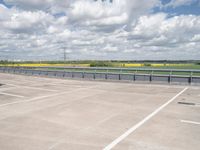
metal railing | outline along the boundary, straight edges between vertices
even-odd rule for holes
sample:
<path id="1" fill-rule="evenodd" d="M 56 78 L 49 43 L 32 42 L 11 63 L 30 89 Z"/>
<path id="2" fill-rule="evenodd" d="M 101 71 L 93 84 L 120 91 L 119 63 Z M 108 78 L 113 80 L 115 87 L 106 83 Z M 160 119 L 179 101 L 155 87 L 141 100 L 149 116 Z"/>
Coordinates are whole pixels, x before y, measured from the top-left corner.
<path id="1" fill-rule="evenodd" d="M 55 69 L 57 68 L 53 68 L 45 67 L 0 67 L 0 72 L 5 73 L 24 74 L 24 75 L 45 76 L 49 77 L 66 78 L 80 78 L 84 79 L 101 80 L 108 80 L 129 81 L 140 81 L 153 82 L 174 83 L 195 84 L 200 84 L 200 76 L 195 76 L 192 74 L 196 73 L 200 73 L 200 70 L 189 70 L 161 69 L 144 69 L 139 68 L 135 69 L 131 68 L 87 68 L 75 67 L 77 68 L 71 67 L 65 67 L 63 71 L 61 70 L 52 70 L 50 69 Z M 188 75 L 173 75 L 173 72 L 185 72 L 190 74 Z M 169 72 L 169 74 L 155 74 L 153 73 L 157 71 L 158 72 Z M 148 71 L 152 73 L 139 73 L 139 71 Z M 133 71 L 132 73 L 128 72 L 126 71 Z M 114 69 L 114 72 L 110 72 L 110 70 L 113 71 Z"/>
<path id="2" fill-rule="evenodd" d="M 176 72 L 193 73 L 200 73 L 200 70 L 196 69 L 163 69 L 147 68 L 117 68 L 111 67 L 113 68 L 109 67 L 54 67 L 48 66 L 50 67 L 8 67 L 10 68 L 31 69 L 56 69 L 61 70 L 59 69 L 70 70 L 79 70 L 83 71 L 86 70 L 99 71 L 103 70 L 112 71 L 120 71 L 124 72 L 129 71 L 143 71 L 160 72 Z"/>

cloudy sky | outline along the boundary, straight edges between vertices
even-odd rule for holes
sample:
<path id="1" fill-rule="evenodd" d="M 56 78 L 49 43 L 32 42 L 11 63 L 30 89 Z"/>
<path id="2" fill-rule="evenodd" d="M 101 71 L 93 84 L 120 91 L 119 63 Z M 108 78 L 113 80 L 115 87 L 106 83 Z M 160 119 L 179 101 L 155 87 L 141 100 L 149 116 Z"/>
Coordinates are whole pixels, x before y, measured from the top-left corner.
<path id="1" fill-rule="evenodd" d="M 19 60 L 62 60 L 64 48 L 67 55 L 67 59 L 94 59 L 103 60 L 107 59 L 133 60 L 154 59 L 158 60 L 163 59 L 200 59 L 200 0 L 0 0 L 0 59 Z"/>

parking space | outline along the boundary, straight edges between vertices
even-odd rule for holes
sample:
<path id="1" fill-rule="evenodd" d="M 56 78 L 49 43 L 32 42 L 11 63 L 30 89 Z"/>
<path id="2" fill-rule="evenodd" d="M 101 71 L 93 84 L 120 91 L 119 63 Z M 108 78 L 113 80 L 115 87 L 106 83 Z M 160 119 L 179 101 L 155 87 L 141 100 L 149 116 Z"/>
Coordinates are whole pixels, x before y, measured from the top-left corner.
<path id="1" fill-rule="evenodd" d="M 125 83 L 73 80 L 47 78 L 6 74 L 0 74 L 0 111 L 0 149 L 7 150 L 75 150 L 79 149 L 83 150 L 87 150 L 132 149 L 140 150 L 144 149 L 155 150 L 166 150 L 170 149 L 178 150 L 199 149 L 200 145 L 200 115 L 199 98 L 200 88 L 191 86 L 188 87 L 175 85 L 161 85 Z"/>

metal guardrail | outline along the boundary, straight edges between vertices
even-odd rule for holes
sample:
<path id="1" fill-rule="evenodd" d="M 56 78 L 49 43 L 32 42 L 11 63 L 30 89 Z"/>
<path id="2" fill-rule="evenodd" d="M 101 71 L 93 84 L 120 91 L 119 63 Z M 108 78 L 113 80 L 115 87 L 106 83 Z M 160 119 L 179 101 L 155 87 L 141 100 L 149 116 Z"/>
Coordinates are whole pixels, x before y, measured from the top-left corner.
<path id="1" fill-rule="evenodd" d="M 128 81 L 138 81 L 155 82 L 174 83 L 196 84 L 200 84 L 200 76 L 192 76 L 192 74 L 188 76 L 174 75 L 171 74 L 167 75 L 144 74 L 132 73 L 120 73 L 98 72 L 94 72 L 74 71 L 60 71 L 44 70 L 33 67 L 34 68 L 16 67 L 0 67 L 0 72 L 5 73 L 23 74 L 25 75 L 42 76 L 52 77 L 63 78 L 80 78 L 84 79 L 101 80 L 109 80 Z M 98 69 L 100 68 L 95 68 Z"/>
<path id="2" fill-rule="evenodd" d="M 160 72 L 176 72 L 193 73 L 200 73 L 200 70 L 194 69 L 163 69 L 147 68 L 119 68 L 103 67 L 58 67 L 60 66 L 56 67 L 48 66 L 50 67 L 12 67 L 10 68 L 15 68 L 32 69 L 58 69 L 73 70 L 71 69 L 76 70 L 83 70 L 81 71 L 87 70 L 102 71 L 100 70 L 120 71 L 124 72 L 129 71 L 143 71 Z"/>

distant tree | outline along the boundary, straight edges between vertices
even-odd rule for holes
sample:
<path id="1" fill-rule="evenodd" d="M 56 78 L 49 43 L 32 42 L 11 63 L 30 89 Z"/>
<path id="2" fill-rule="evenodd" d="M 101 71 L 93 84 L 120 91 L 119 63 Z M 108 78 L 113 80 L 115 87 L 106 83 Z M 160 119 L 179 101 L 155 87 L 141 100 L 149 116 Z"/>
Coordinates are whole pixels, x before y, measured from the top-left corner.
<path id="1" fill-rule="evenodd" d="M 200 65 L 200 62 L 199 62 L 197 63 L 196 64 L 196 65 Z"/>
<path id="2" fill-rule="evenodd" d="M 111 62 L 101 61 L 94 61 L 90 63 L 90 67 L 112 67 L 113 66 Z"/>
<path id="3" fill-rule="evenodd" d="M 145 63 L 144 66 L 149 67 L 152 65 L 148 63 Z"/>

